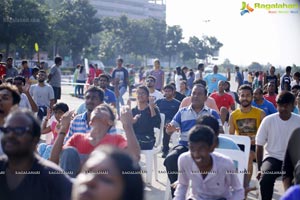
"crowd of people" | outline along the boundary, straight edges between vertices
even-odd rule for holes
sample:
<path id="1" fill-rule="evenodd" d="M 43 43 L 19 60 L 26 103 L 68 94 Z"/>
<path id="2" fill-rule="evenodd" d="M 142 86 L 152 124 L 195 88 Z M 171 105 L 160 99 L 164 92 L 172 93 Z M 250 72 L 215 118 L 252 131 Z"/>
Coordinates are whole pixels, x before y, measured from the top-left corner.
<path id="1" fill-rule="evenodd" d="M 104 199 L 141 200 L 145 198 L 141 169 L 139 165 L 141 150 L 152 150 L 156 142 L 154 128 L 160 128 L 161 121 L 160 114 L 165 114 L 162 154 L 164 164 L 171 186 L 172 195 L 176 200 L 191 199 L 227 200 L 232 199 L 239 200 L 247 198 L 248 192 L 254 189 L 250 185 L 250 179 L 257 178 L 260 185 L 260 193 L 263 200 L 272 200 L 275 179 L 282 175 L 284 188 L 288 191 L 282 199 L 299 199 L 299 187 L 300 178 L 300 156 L 298 146 L 300 125 L 299 120 L 300 93 L 299 72 L 291 76 L 291 67 L 286 67 L 286 72 L 281 78 L 275 75 L 275 67 L 270 67 L 269 74 L 261 80 L 253 78 L 252 85 L 245 77 L 248 72 L 240 72 L 236 66 L 237 91 L 231 91 L 230 86 L 231 74 L 229 68 L 225 76 L 218 72 L 218 65 L 213 66 L 213 73 L 204 74 L 205 65 L 200 62 L 195 73 L 186 66 L 176 68 L 176 74 L 173 79 L 168 75 L 166 79 L 158 58 L 154 62 L 153 68 L 147 75 L 139 74 L 139 86 L 135 88 L 136 105 L 132 106 L 130 101 L 125 102 L 123 96 L 128 91 L 132 96 L 135 83 L 135 74 L 131 66 L 124 67 L 122 58 L 116 59 L 116 66 L 110 74 L 103 72 L 96 74 L 94 66 L 90 65 L 88 74 L 81 64 L 77 65 L 74 75 L 75 96 L 83 96 L 84 101 L 76 111 L 70 111 L 68 105 L 61 100 L 61 57 L 55 57 L 55 63 L 50 69 L 38 68 L 29 69 L 26 61 L 22 61 L 22 69 L 18 70 L 12 66 L 13 58 L 7 58 L 6 63 L 1 63 L 0 70 L 2 81 L 0 87 L 0 129 L 1 135 L 0 156 L 0 199 Z M 244 147 L 237 144 L 225 134 L 231 134 L 247 136 L 251 139 L 250 155 L 244 182 L 239 181 L 237 173 L 227 173 L 236 171 L 237 163 L 222 154 L 214 152 L 215 148 L 245 151 Z M 170 136 L 175 132 L 179 132 L 179 144 L 170 148 Z M 40 139 L 41 135 L 51 132 L 52 137 L 49 143 Z M 118 119 L 122 125 L 122 133 L 117 129 L 115 123 Z M 253 165 L 257 165 L 258 173 L 253 175 Z"/>

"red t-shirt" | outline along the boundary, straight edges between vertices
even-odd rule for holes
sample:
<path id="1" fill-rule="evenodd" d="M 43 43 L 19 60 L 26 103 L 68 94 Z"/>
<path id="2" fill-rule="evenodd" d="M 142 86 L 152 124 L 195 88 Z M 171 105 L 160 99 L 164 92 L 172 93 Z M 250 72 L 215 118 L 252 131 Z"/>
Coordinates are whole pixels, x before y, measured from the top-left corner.
<path id="1" fill-rule="evenodd" d="M 115 146 L 121 149 L 123 149 L 127 147 L 127 141 L 122 135 L 116 134 L 112 135 L 108 134 L 105 135 L 96 146 L 92 146 L 89 141 L 89 134 L 84 134 L 80 133 L 74 135 L 70 138 L 69 139 L 64 146 L 64 148 L 67 147 L 71 146 L 76 148 L 80 154 L 90 154 L 94 149 L 100 145 L 104 145 L 107 144 Z"/>
<path id="2" fill-rule="evenodd" d="M 264 97 L 264 98 L 272 103 L 274 103 L 272 104 L 276 107 L 274 108 L 277 108 L 276 97 L 278 96 L 276 94 L 271 96 L 269 94 L 265 94 Z"/>
<path id="3" fill-rule="evenodd" d="M 2 77 L 5 73 L 6 75 L 6 68 L 4 64 L 0 63 L 0 77 Z"/>
<path id="4" fill-rule="evenodd" d="M 211 96 L 214 100 L 215 99 L 217 106 L 220 111 L 221 107 L 225 107 L 229 110 L 234 103 L 235 103 L 233 97 L 230 95 L 226 93 L 225 93 L 221 96 L 216 92 L 215 92 L 210 95 L 210 98 Z"/>

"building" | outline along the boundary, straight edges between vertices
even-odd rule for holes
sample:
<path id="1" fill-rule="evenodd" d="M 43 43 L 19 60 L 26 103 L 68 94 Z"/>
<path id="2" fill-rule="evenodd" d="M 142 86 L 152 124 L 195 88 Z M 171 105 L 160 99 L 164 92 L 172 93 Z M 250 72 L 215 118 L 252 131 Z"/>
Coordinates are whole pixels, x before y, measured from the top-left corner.
<path id="1" fill-rule="evenodd" d="M 165 0 L 90 0 L 90 4 L 94 6 L 96 8 L 97 12 L 97 16 L 102 17 L 119 17 L 122 15 L 126 15 L 131 19 L 138 19 L 136 20 L 142 19 L 153 18 L 166 21 L 166 9 Z"/>

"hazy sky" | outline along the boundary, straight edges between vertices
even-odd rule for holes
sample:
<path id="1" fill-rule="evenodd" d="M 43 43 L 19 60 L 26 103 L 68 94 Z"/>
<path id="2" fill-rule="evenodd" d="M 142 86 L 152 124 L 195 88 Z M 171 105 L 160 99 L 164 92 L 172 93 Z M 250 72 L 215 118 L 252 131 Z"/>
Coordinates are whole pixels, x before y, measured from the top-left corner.
<path id="1" fill-rule="evenodd" d="M 233 63 L 241 65 L 247 65 L 254 61 L 264 64 L 270 63 L 277 66 L 283 66 L 295 64 L 300 66 L 300 2 L 298 9 L 291 9 L 298 11 L 298 14 L 284 14 L 280 13 L 274 14 L 270 14 L 266 9 L 256 9 L 252 12 L 241 16 L 240 12 L 243 0 L 166 0 L 167 14 L 167 25 L 179 25 L 183 28 L 183 32 L 186 42 L 190 36 L 200 37 L 203 35 L 209 35 L 216 36 L 218 40 L 222 42 L 224 46 L 220 49 L 220 55 L 218 63 L 222 63 L 226 57 Z M 291 0 L 245 0 L 253 8 L 255 3 L 267 4 L 274 3 L 296 3 L 299 1 Z"/>

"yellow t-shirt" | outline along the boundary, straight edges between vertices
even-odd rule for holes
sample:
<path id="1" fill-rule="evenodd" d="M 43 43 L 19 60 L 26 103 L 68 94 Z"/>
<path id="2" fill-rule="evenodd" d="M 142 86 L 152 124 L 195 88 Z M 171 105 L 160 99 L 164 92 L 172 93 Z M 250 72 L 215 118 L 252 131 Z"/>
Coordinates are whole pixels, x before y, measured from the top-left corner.
<path id="1" fill-rule="evenodd" d="M 261 122 L 261 112 L 263 112 L 264 111 L 260 109 L 255 107 L 252 107 L 251 111 L 247 113 L 243 113 L 240 109 L 237 109 L 231 113 L 235 130 L 235 134 L 238 135 L 250 136 L 251 138 L 255 137 L 258 129 Z"/>

